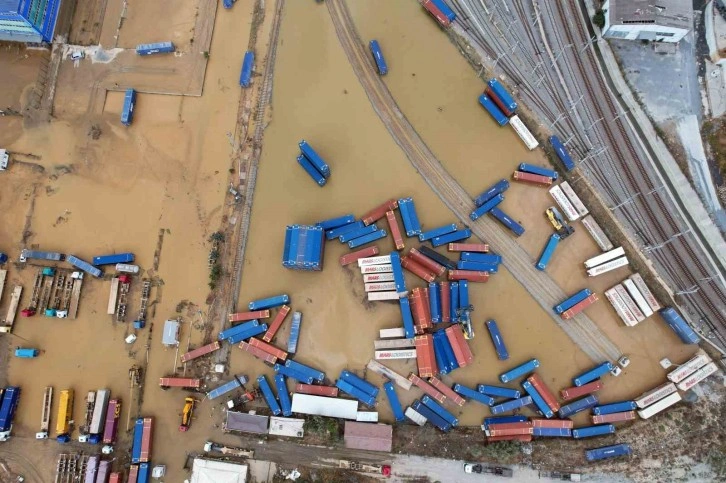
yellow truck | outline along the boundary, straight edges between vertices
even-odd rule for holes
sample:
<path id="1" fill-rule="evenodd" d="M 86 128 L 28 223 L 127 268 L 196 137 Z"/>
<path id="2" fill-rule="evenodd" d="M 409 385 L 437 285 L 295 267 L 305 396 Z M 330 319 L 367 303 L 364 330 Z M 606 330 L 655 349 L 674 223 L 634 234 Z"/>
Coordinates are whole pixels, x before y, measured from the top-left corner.
<path id="1" fill-rule="evenodd" d="M 74 393 L 73 389 L 65 389 L 60 392 L 58 411 L 56 423 L 56 436 L 58 441 L 62 442 L 66 442 L 70 441 L 70 437 L 72 420 Z"/>

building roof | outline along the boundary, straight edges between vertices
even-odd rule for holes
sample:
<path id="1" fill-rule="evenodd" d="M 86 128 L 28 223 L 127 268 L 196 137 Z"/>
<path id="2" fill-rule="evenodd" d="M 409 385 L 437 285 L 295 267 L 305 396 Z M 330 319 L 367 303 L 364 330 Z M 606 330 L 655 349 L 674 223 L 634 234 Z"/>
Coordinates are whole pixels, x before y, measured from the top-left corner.
<path id="1" fill-rule="evenodd" d="M 193 461 L 191 479 L 191 483 L 245 483 L 247 479 L 248 466 L 239 464 L 196 458 Z"/>
<path id="2" fill-rule="evenodd" d="M 390 452 L 392 448 L 392 426 L 384 424 L 377 424 L 346 421 L 345 426 L 344 437 L 345 447 L 353 449 Z"/>
<path id="3" fill-rule="evenodd" d="M 227 411 L 227 416 L 225 424 L 225 430 L 230 431 L 238 431 L 262 434 L 266 434 L 268 431 L 268 425 L 269 417 L 267 416 L 255 415 L 231 411 Z"/>
<path id="4" fill-rule="evenodd" d="M 304 427 L 305 419 L 299 419 L 283 417 L 270 417 L 269 435 L 296 437 L 302 438 L 304 435 Z"/>
<path id="5" fill-rule="evenodd" d="M 614 25 L 631 24 L 650 24 L 690 30 L 692 26 L 693 11 L 692 2 L 684 0 L 609 0 L 609 22 Z"/>

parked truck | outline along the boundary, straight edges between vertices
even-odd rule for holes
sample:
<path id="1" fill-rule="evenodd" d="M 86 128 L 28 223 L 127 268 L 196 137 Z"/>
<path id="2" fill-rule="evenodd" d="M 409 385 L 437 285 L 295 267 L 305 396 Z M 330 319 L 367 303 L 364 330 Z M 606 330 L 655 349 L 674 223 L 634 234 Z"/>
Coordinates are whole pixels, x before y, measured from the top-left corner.
<path id="1" fill-rule="evenodd" d="M 12 425 L 16 409 L 18 404 L 21 391 L 21 388 L 17 386 L 11 386 L 6 388 L 2 393 L 2 399 L 0 403 L 0 441 L 7 441 L 10 437 L 12 429 Z"/>
<path id="2" fill-rule="evenodd" d="M 118 399 L 111 399 L 109 403 L 106 414 L 106 418 L 103 435 L 103 444 L 112 444 L 115 442 L 121 409 L 121 401 Z"/>
<path id="3" fill-rule="evenodd" d="M 95 267 L 91 264 L 73 255 L 69 255 L 66 257 L 66 261 L 77 268 L 98 278 L 102 277 L 103 273 L 101 270 Z"/>
<path id="4" fill-rule="evenodd" d="M 254 458 L 254 450 L 247 450 L 240 448 L 231 447 L 222 445 L 211 441 L 207 441 L 204 446 L 204 451 L 210 453 L 218 453 L 222 454 L 226 456 L 230 456 L 246 458 Z"/>
<path id="5" fill-rule="evenodd" d="M 60 391 L 58 407 L 58 411 L 56 423 L 56 430 L 57 440 L 60 442 L 66 442 L 70 441 L 70 436 L 72 416 L 73 411 L 74 393 L 73 389 L 68 389 Z"/>
<path id="6" fill-rule="evenodd" d="M 63 254 L 55 252 L 40 251 L 34 250 L 23 249 L 18 260 L 22 263 L 26 262 L 29 259 L 37 259 L 51 261 L 59 261 L 63 260 Z"/>
<path id="7" fill-rule="evenodd" d="M 120 254 L 115 254 L 95 256 L 93 259 L 93 265 L 97 266 L 104 265 L 111 265 L 131 263 L 134 262 L 134 257 L 133 253 L 118 253 Z"/>
<path id="8" fill-rule="evenodd" d="M 339 464 L 339 468 L 354 471 L 378 474 L 389 477 L 391 473 L 391 465 L 378 465 L 362 463 L 346 460 L 340 460 Z"/>
<path id="9" fill-rule="evenodd" d="M 103 435 L 104 427 L 106 418 L 106 414 L 110 397 L 110 391 L 107 389 L 101 389 L 96 392 L 95 403 L 90 425 L 89 430 L 90 435 L 89 440 L 93 445 L 101 442 Z"/>

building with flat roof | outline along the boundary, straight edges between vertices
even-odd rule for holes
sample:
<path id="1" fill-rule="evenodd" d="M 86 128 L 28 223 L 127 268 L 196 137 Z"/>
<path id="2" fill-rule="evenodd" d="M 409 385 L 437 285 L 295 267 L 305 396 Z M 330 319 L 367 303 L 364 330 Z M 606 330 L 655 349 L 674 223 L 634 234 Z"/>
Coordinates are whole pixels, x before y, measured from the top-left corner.
<path id="1" fill-rule="evenodd" d="M 662 42 L 678 43 L 692 29 L 693 21 L 693 13 L 692 2 L 684 0 L 608 0 L 603 7 L 605 14 L 605 25 L 603 29 L 603 37 L 607 38 L 631 40 L 644 40 Z"/>
<path id="2" fill-rule="evenodd" d="M 346 448 L 376 451 L 390 452 L 392 448 L 392 426 L 384 424 L 377 424 L 346 421 L 344 429 L 344 442 Z"/>
<path id="3" fill-rule="evenodd" d="M 52 42 L 56 28 L 62 0 L 0 0 L 0 40 L 31 43 Z"/>

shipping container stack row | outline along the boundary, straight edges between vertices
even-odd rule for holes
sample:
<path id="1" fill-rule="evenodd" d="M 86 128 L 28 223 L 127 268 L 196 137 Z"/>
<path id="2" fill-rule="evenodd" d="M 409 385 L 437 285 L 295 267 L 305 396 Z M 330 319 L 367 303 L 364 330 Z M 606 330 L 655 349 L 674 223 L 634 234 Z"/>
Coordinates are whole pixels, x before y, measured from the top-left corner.
<path id="1" fill-rule="evenodd" d="M 325 186 L 331 174 L 329 166 L 311 145 L 306 140 L 301 140 L 299 143 L 300 153 L 297 158 L 297 161 L 304 170 L 320 187 Z"/>
<path id="2" fill-rule="evenodd" d="M 324 238 L 324 230 L 318 226 L 292 225 L 286 227 L 282 266 L 295 270 L 318 271 L 323 269 Z"/>
<path id="3" fill-rule="evenodd" d="M 635 273 L 610 289 L 605 291 L 605 295 L 620 319 L 629 327 L 635 326 L 661 309 L 660 305 L 639 274 Z"/>
<path id="4" fill-rule="evenodd" d="M 535 149 L 540 144 L 516 113 L 518 105 L 512 96 L 502 84 L 497 79 L 493 78 L 488 81 L 485 90 L 479 97 L 479 102 L 484 109 L 491 115 L 495 122 L 501 126 L 509 124 L 513 129 L 515 133 L 529 150 Z"/>
<path id="5" fill-rule="evenodd" d="M 584 262 L 584 266 L 589 277 L 598 276 L 625 266 L 629 265 L 629 261 L 622 247 L 618 247 L 589 259 Z"/>

